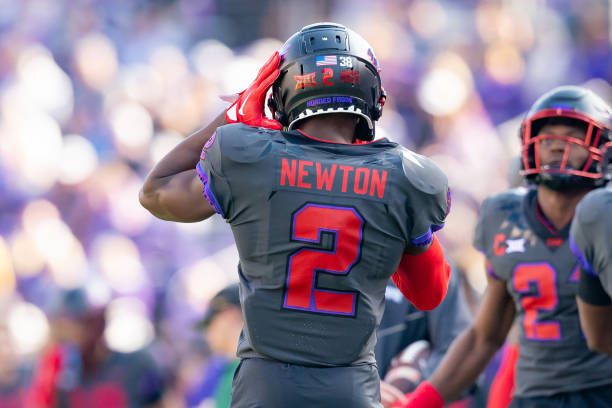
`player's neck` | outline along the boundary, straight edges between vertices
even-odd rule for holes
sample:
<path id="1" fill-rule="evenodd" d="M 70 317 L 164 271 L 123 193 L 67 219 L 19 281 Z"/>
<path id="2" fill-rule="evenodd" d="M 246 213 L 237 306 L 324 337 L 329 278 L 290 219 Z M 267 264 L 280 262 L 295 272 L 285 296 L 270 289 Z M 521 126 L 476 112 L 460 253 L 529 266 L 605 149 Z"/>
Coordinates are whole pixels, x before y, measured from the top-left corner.
<path id="1" fill-rule="evenodd" d="M 102 343 L 98 342 L 93 348 L 89 350 L 83 351 L 81 356 L 82 362 L 83 367 L 82 368 L 84 372 L 88 374 L 94 372 L 99 368 L 101 364 L 107 357 L 109 353 L 109 349 Z"/>
<path id="2" fill-rule="evenodd" d="M 537 189 L 537 197 L 538 203 L 542 211 L 548 220 L 559 230 L 566 226 L 572 219 L 577 205 L 581 198 L 588 193 L 589 189 L 577 189 L 562 191 L 553 190 L 543 185 L 539 185 Z"/>
<path id="3" fill-rule="evenodd" d="M 297 127 L 307 135 L 311 136 L 334 143 L 349 144 L 353 142 L 357 121 L 353 115 L 333 115 L 323 115 L 301 122 Z"/>

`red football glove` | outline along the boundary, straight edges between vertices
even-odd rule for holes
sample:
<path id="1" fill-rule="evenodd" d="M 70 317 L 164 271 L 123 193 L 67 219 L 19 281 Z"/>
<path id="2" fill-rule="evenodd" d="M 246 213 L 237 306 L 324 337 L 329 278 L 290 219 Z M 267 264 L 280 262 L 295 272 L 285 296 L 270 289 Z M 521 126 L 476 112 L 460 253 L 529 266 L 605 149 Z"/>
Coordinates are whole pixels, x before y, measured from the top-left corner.
<path id="1" fill-rule="evenodd" d="M 59 346 L 52 346 L 42 353 L 37 369 L 34 374 L 32 383 L 27 393 L 26 407 L 30 408 L 48 408 L 56 406 L 56 388 L 62 365 L 62 353 Z"/>
<path id="2" fill-rule="evenodd" d="M 422 381 L 413 393 L 404 395 L 406 397 L 394 404 L 393 408 L 442 408 L 444 405 L 444 401 L 438 390 L 431 385 L 428 381 Z"/>
<path id="3" fill-rule="evenodd" d="M 240 93 L 237 100 L 230 105 L 226 111 L 225 117 L 227 123 L 242 123 L 250 126 L 261 127 L 277 130 L 282 129 L 282 126 L 278 121 L 267 118 L 264 111 L 266 94 L 269 89 L 280 74 L 279 68 L 281 59 L 277 50 L 261 68 L 256 78 L 249 87 Z"/>

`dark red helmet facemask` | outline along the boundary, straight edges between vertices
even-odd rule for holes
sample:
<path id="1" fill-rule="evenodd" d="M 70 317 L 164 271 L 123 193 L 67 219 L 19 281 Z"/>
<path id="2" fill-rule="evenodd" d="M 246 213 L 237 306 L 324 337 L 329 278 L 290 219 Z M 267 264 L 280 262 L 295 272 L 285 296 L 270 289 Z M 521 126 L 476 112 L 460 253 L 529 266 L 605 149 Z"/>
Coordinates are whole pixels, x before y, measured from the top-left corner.
<path id="1" fill-rule="evenodd" d="M 603 181 L 601 166 L 603 158 L 603 145 L 610 140 L 610 109 L 603 100 L 587 89 L 573 86 L 563 86 L 555 89 L 539 98 L 528 113 L 521 126 L 521 143 L 522 167 L 521 174 L 530 181 L 537 184 L 542 183 L 554 189 L 559 189 L 595 186 Z M 539 151 L 542 144 L 553 140 L 561 140 L 565 143 L 564 152 L 558 163 L 543 165 L 539 159 Z M 577 127 L 585 131 L 585 139 L 558 135 L 538 134 L 545 124 L 558 123 Z M 569 162 L 569 156 L 572 146 L 580 146 L 588 152 L 588 158 L 580 165 L 574 168 Z"/>

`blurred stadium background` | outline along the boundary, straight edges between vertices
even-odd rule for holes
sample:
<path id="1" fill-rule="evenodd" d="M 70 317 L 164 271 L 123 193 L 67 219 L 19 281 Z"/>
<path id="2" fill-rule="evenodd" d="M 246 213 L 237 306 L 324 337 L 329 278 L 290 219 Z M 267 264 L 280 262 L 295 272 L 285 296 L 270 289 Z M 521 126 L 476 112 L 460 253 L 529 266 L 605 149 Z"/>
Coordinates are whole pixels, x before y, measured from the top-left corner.
<path id="1" fill-rule="evenodd" d="M 214 118 L 227 105 L 218 96 L 238 92 L 249 83 L 267 56 L 303 25 L 323 20 L 340 22 L 360 33 L 372 44 L 382 65 L 383 84 L 390 95 L 377 133 L 430 156 L 448 173 L 454 196 L 453 210 L 441 237 L 475 301 L 486 285 L 480 256 L 471 248 L 471 234 L 479 204 L 485 196 L 517 183 L 517 133 L 522 114 L 540 93 L 560 84 L 585 84 L 610 101 L 612 77 L 612 6 L 608 0 L 299 0 L 103 0 L 0 0 L 0 345 L 0 364 L 31 364 L 49 339 L 48 309 L 61 289 L 83 287 L 93 305 L 108 305 L 105 338 L 112 349 L 128 352 L 150 346 L 159 364 L 172 377 L 183 371 L 184 357 L 203 352 L 192 322 L 203 314 L 213 293 L 236 278 L 236 254 L 230 230 L 218 216 L 206 223 L 182 225 L 157 220 L 141 208 L 136 197 L 144 176 L 159 158 L 186 135 Z"/>

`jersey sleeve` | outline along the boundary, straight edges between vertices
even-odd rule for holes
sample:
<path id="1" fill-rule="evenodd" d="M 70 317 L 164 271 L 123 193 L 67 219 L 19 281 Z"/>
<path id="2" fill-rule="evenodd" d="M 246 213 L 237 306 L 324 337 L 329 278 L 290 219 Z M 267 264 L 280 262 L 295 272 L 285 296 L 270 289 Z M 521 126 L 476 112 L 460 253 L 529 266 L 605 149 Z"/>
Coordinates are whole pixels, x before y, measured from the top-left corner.
<path id="1" fill-rule="evenodd" d="M 600 279 L 596 276 L 590 275 L 584 271 L 580 275 L 578 294 L 581 299 L 586 303 L 597 306 L 608 306 L 612 304 L 612 300 L 609 295 L 604 289 Z"/>
<path id="2" fill-rule="evenodd" d="M 407 245 L 412 246 L 422 246 L 429 245 L 432 240 L 432 234 L 443 227 L 447 215 L 450 209 L 451 198 L 446 175 L 430 159 L 412 152 L 407 149 L 403 149 L 403 171 L 409 186 L 406 203 L 406 209 L 408 222 L 407 229 Z"/>
<path id="3" fill-rule="evenodd" d="M 489 255 L 487 252 L 487 244 L 490 240 L 486 235 L 487 220 L 489 217 L 491 205 L 491 198 L 489 198 L 484 200 L 480 208 L 478 218 L 474 232 L 473 243 L 474 248 L 481 252 L 488 257 Z"/>
<path id="4" fill-rule="evenodd" d="M 226 177 L 223 171 L 223 156 L 221 142 L 223 131 L 221 126 L 206 143 L 203 148 L 200 156 L 200 160 L 196 167 L 197 172 L 203 186 L 202 192 L 203 196 L 214 209 L 218 213 L 226 219 L 229 212 L 231 193 L 229 181 Z"/>
<path id="5" fill-rule="evenodd" d="M 592 259 L 592 246 L 589 238 L 585 233 L 585 228 L 583 212 L 584 207 L 579 206 L 571 225 L 570 234 L 570 248 L 572 252 L 578 260 L 584 273 L 591 275 L 596 275 L 591 265 Z"/>
<path id="6" fill-rule="evenodd" d="M 473 242 L 473 246 L 485 256 L 485 265 L 486 273 L 491 277 L 495 279 L 502 279 L 495 271 L 492 260 L 494 256 L 494 251 L 495 237 L 492 229 L 499 223 L 498 218 L 503 217 L 499 212 L 500 203 L 503 208 L 505 203 L 514 203 L 516 200 L 512 194 L 507 194 L 502 196 L 498 195 L 490 197 L 484 200 L 480 208 L 476 225 L 474 231 Z"/>
<path id="7" fill-rule="evenodd" d="M 579 203 L 570 230 L 570 248 L 578 260 L 581 266 L 581 272 L 579 291 L 579 296 L 587 303 L 597 305 L 609 305 L 612 292 L 612 266 L 610 244 L 612 240 L 612 223 L 608 217 L 601 217 L 607 213 L 612 205 L 612 193 L 602 189 L 591 192 Z"/>

